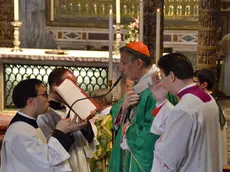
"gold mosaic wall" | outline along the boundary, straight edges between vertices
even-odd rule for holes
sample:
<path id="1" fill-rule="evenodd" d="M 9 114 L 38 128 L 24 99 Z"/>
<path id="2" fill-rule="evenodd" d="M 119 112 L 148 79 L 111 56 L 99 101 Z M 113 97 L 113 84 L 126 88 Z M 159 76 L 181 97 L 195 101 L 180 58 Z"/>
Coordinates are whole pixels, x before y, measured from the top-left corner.
<path id="1" fill-rule="evenodd" d="M 116 0 L 48 0 L 47 3 L 47 9 L 48 25 L 66 26 L 85 27 L 108 27 L 108 18 L 109 10 L 113 8 L 114 18 L 115 22 L 115 13 L 116 9 L 115 6 Z M 164 10 L 165 20 L 165 27 L 181 27 L 186 28 L 197 27 L 194 23 L 198 23 L 199 7 L 199 0 L 165 0 Z M 131 20 L 139 15 L 139 0 L 121 0 L 121 24 L 128 24 Z M 54 8 L 53 13 L 54 19 L 55 20 L 51 21 L 51 8 Z M 181 20 L 183 22 L 178 23 L 177 20 Z M 50 5 L 53 4 L 53 6 Z"/>

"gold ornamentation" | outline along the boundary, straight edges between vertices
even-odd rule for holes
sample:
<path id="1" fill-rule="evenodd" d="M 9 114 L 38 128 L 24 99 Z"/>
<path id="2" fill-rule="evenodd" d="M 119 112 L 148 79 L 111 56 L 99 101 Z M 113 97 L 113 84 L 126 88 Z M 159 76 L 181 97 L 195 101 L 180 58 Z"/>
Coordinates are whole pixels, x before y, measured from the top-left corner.
<path id="1" fill-rule="evenodd" d="M 22 50 L 20 47 L 20 42 L 21 44 L 20 39 L 19 27 L 20 27 L 22 23 L 18 21 L 15 21 L 11 23 L 13 25 L 14 29 L 14 41 L 13 42 L 14 46 L 12 50 L 10 51 L 17 52 L 21 52 Z"/>

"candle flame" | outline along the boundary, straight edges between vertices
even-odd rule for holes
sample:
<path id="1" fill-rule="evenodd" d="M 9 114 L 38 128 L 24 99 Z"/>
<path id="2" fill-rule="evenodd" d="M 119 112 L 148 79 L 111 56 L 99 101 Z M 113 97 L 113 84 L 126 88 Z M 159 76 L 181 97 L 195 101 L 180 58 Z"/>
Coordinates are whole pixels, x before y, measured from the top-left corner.
<path id="1" fill-rule="evenodd" d="M 109 12 L 109 14 L 113 14 L 112 9 L 110 9 Z"/>
<path id="2" fill-rule="evenodd" d="M 160 12 L 160 8 L 157 8 L 157 12 Z"/>

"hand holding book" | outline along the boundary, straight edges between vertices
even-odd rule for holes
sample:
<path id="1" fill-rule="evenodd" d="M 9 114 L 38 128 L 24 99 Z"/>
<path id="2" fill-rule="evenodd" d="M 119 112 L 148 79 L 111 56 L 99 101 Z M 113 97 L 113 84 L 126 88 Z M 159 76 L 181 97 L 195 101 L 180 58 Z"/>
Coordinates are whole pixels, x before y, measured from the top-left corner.
<path id="1" fill-rule="evenodd" d="M 74 132 L 79 131 L 87 126 L 88 123 L 87 120 L 83 121 L 80 123 L 79 124 L 76 120 L 77 116 L 76 114 L 75 117 L 71 120 L 70 118 L 66 119 L 63 119 L 59 121 L 56 127 L 56 129 L 62 131 L 62 132 L 68 134 L 66 133 L 70 133 Z"/>

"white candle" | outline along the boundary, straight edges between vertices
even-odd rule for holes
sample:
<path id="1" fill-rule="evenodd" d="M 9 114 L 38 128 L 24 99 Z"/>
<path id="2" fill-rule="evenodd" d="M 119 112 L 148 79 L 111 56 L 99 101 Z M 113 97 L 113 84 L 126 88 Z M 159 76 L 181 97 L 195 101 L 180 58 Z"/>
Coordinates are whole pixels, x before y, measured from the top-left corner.
<path id="1" fill-rule="evenodd" d="M 14 0 L 14 20 L 17 21 L 19 20 L 19 2 L 18 1 L 20 0 Z"/>
<path id="2" fill-rule="evenodd" d="M 54 21 L 54 0 L 51 0 L 50 3 L 50 10 L 51 8 L 50 15 L 50 20 L 53 21 Z"/>
<path id="3" fill-rule="evenodd" d="M 108 76 L 108 80 L 112 80 L 113 64 L 112 66 L 113 58 L 112 54 L 113 48 L 113 16 L 112 9 L 110 9 L 109 18 L 109 61 Z"/>
<path id="4" fill-rule="evenodd" d="M 161 13 L 159 8 L 158 7 L 156 14 L 156 63 L 157 63 L 160 57 L 160 25 L 161 21 L 159 20 L 161 20 L 160 16 L 161 18 Z"/>
<path id="5" fill-rule="evenodd" d="M 143 0 L 140 0 L 140 11 L 139 26 L 139 30 L 140 42 L 143 42 L 143 19 L 144 21 L 143 14 L 144 10 L 143 9 Z"/>
<path id="6" fill-rule="evenodd" d="M 116 0 L 116 23 L 118 24 L 119 23 L 120 25 L 120 0 Z"/>

